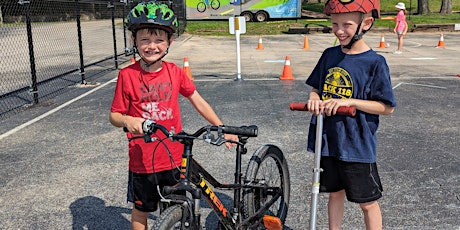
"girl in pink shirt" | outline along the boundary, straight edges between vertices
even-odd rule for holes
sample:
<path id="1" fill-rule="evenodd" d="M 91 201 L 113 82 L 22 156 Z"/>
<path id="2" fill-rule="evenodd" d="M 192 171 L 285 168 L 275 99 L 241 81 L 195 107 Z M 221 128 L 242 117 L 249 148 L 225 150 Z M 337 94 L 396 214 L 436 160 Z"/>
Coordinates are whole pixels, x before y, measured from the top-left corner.
<path id="1" fill-rule="evenodd" d="M 402 53 L 403 39 L 407 32 L 408 26 L 406 20 L 406 11 L 405 4 L 401 2 L 399 2 L 395 7 L 399 10 L 395 19 L 396 23 L 394 30 L 398 37 L 398 47 L 396 51 L 393 53 L 397 54 L 401 54 Z"/>

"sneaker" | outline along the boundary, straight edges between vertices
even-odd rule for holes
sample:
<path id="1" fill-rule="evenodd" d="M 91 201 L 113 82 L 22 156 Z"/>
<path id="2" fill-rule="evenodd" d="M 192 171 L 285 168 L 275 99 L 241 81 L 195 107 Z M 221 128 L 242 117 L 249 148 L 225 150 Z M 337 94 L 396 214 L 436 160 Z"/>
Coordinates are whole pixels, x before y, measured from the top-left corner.
<path id="1" fill-rule="evenodd" d="M 397 50 L 393 52 L 395 53 L 393 54 L 402 54 L 402 52 Z"/>

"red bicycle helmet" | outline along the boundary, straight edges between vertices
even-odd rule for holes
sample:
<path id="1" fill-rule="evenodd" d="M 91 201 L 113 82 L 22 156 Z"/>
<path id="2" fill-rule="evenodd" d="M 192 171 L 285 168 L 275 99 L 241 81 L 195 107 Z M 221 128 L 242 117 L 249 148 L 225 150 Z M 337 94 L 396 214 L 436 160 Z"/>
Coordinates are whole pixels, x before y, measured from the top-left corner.
<path id="1" fill-rule="evenodd" d="M 378 0 L 328 0 L 325 5 L 324 13 L 327 15 L 339 13 L 358 12 L 365 13 L 372 12 L 372 16 L 375 18 L 379 18 L 380 14 L 380 1 Z"/>

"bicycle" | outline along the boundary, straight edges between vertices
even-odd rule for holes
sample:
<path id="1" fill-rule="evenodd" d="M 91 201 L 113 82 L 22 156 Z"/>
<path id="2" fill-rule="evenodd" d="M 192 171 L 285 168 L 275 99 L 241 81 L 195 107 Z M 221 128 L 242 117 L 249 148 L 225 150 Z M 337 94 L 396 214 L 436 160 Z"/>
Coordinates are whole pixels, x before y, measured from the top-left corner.
<path id="1" fill-rule="evenodd" d="M 201 13 L 205 12 L 208 7 L 210 7 L 215 10 L 218 10 L 220 7 L 220 1 L 218 0 L 210 0 L 209 6 L 208 3 L 204 0 L 200 0 L 197 4 L 197 8 L 196 6 L 197 11 Z"/>
<path id="2" fill-rule="evenodd" d="M 258 126 L 204 126 L 191 135 L 183 131 L 174 135 L 174 131 L 168 131 L 165 127 L 150 120 L 146 120 L 143 124 L 144 135 L 142 137 L 147 142 L 153 141 L 152 135 L 159 131 L 173 141 L 178 141 L 184 145 L 180 170 L 181 174 L 179 182 L 173 186 L 164 186 L 162 193 L 160 215 L 155 222 L 153 228 L 161 230 L 168 229 L 202 229 L 201 225 L 200 202 L 202 195 L 219 218 L 219 229 L 253 229 L 260 228 L 281 230 L 287 215 L 290 195 L 290 183 L 288 165 L 281 149 L 274 145 L 268 144 L 262 146 L 257 149 L 249 161 L 245 175 L 242 174 L 242 155 L 247 153 L 245 145 L 250 137 L 256 137 L 258 133 Z M 194 159 L 192 152 L 193 142 L 199 138 L 207 143 L 218 146 L 230 142 L 237 144 L 236 151 L 235 176 L 233 184 L 224 184 L 219 182 Z M 234 190 L 232 209 L 228 211 L 221 201 L 218 194 L 214 193 L 213 188 Z M 238 135 L 238 141 L 225 140 L 222 134 L 231 134 Z"/>
<path id="3" fill-rule="evenodd" d="M 316 138 L 315 143 L 314 165 L 313 172 L 312 184 L 311 193 L 310 226 L 310 230 L 316 230 L 316 216 L 317 206 L 320 184 L 320 174 L 322 170 L 320 166 L 321 153 L 322 145 L 322 138 Z M 356 107 L 351 107 L 342 106 L 337 109 L 336 115 L 355 116 L 356 112 Z M 319 114 L 316 118 L 316 137 L 321 137 L 323 133 L 323 114 Z M 295 111 L 308 111 L 307 103 L 294 102 L 290 102 L 290 110 Z"/>

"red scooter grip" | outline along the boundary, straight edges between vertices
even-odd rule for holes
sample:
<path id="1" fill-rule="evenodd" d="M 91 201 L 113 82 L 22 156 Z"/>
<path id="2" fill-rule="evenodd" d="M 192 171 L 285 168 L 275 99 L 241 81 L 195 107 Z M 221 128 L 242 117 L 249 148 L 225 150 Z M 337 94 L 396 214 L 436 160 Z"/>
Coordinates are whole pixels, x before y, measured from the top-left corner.
<path id="1" fill-rule="evenodd" d="M 342 106 L 338 108 L 336 114 L 340 115 L 355 116 L 356 114 L 356 108 L 354 107 Z M 306 103 L 296 102 L 291 102 L 290 105 L 290 110 L 295 111 L 308 111 L 308 108 Z"/>
<path id="2" fill-rule="evenodd" d="M 290 105 L 290 110 L 295 111 L 308 111 L 308 108 L 306 103 L 295 102 L 291 102 Z"/>

